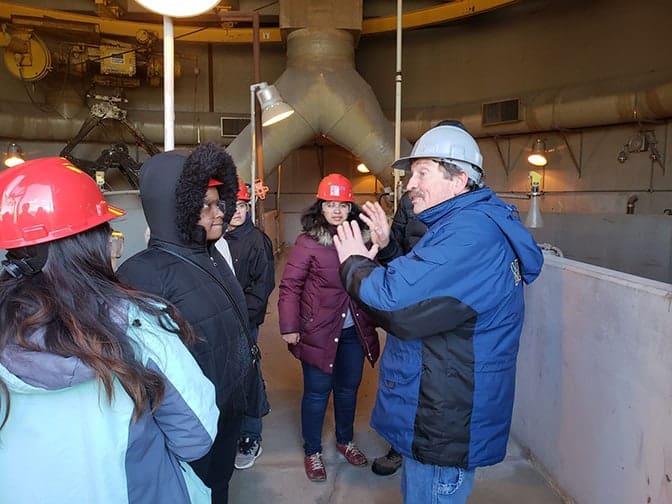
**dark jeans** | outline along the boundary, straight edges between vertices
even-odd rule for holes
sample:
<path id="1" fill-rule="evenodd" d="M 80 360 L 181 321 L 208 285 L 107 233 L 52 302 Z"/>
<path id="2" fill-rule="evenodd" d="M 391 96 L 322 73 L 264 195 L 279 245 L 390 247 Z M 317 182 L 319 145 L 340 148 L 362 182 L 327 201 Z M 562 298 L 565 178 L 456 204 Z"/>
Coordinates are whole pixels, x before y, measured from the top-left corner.
<path id="1" fill-rule="evenodd" d="M 304 449 L 306 456 L 322 451 L 321 437 L 326 410 L 330 395 L 333 389 L 336 438 L 338 444 L 346 444 L 353 440 L 353 429 L 358 389 L 362 378 L 364 358 L 364 352 L 357 336 L 355 328 L 351 327 L 343 330 L 340 336 L 333 374 L 324 373 L 318 368 L 302 363 L 304 382 L 304 390 L 301 409 L 302 430 L 304 441 Z"/>
<path id="2" fill-rule="evenodd" d="M 212 491 L 211 504 L 228 504 L 228 494 L 229 482 L 233 473 L 242 416 L 233 417 L 219 414 L 218 431 L 210 451 L 204 457 L 190 463 L 195 472 Z"/>
<path id="3" fill-rule="evenodd" d="M 262 419 L 245 415 L 242 421 L 240 436 L 240 439 L 248 438 L 251 440 L 261 441 L 262 423 Z M 256 326 L 250 329 L 250 333 L 256 344 L 258 340 L 259 328 L 260 327 Z"/>

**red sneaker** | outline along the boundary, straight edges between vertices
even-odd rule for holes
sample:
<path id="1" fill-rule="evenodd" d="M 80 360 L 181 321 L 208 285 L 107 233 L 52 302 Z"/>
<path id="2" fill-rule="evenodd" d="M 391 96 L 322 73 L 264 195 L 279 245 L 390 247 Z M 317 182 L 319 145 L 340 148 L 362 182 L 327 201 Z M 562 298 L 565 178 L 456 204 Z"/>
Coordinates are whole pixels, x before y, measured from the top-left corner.
<path id="1" fill-rule="evenodd" d="M 367 458 L 363 453 L 353 442 L 349 442 L 348 444 L 344 445 L 337 444 L 337 448 L 339 452 L 343 455 L 350 464 L 354 466 L 364 466 L 368 464 Z"/>
<path id="2" fill-rule="evenodd" d="M 321 453 L 318 452 L 309 456 L 305 456 L 304 461 L 304 466 L 306 475 L 310 481 L 317 482 L 322 482 L 327 480 L 326 471 L 322 459 Z"/>

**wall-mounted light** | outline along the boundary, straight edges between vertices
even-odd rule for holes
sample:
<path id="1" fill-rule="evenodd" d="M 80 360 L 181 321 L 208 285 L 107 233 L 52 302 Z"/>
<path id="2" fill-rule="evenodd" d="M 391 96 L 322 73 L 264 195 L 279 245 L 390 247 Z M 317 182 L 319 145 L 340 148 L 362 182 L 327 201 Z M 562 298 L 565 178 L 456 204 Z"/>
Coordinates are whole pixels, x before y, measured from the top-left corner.
<path id="1" fill-rule="evenodd" d="M 356 168 L 358 172 L 365 174 L 371 173 L 367 166 L 363 163 L 359 163 Z"/>
<path id="2" fill-rule="evenodd" d="M 259 101 L 262 112 L 262 126 L 268 126 L 276 123 L 290 116 L 294 113 L 294 109 L 285 102 L 284 102 L 275 86 L 263 82 L 256 85 L 256 94 Z"/>
<path id="3" fill-rule="evenodd" d="M 532 150 L 528 156 L 528 162 L 532 165 L 538 167 L 545 167 L 548 163 L 548 158 L 546 152 L 546 146 L 545 141 L 538 137 L 533 144 Z"/>
<path id="4" fill-rule="evenodd" d="M 22 148 L 17 143 L 11 142 L 8 146 L 3 162 L 6 167 L 12 167 L 16 166 L 25 162 L 25 160 Z"/>
<path id="5" fill-rule="evenodd" d="M 250 178 L 253 189 L 251 195 L 251 220 L 256 223 L 256 209 L 257 187 L 264 188 L 263 181 L 264 170 L 263 165 L 263 138 L 261 127 L 274 124 L 289 117 L 294 113 L 294 109 L 283 101 L 276 87 L 265 82 L 251 84 L 250 88 L 251 128 L 251 149 Z M 258 106 L 261 114 L 257 113 Z"/>

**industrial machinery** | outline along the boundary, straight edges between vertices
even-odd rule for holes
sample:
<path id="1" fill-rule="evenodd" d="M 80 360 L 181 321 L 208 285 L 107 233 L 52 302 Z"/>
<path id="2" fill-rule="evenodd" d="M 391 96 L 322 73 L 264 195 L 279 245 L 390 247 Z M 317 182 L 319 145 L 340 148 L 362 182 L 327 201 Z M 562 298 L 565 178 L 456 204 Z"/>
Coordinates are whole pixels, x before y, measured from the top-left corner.
<path id="1" fill-rule="evenodd" d="M 102 151 L 97 159 L 89 160 L 75 157 L 72 150 L 95 129 L 111 122 L 116 122 L 132 135 L 136 143 L 150 155 L 158 153 L 159 149 L 142 134 L 127 118 L 126 112 L 117 105 L 123 100 L 123 90 L 148 85 L 156 87 L 161 85 L 163 76 L 163 56 L 154 49 L 158 39 L 156 34 L 144 29 L 138 31 L 131 43 L 102 38 L 96 29 L 86 24 L 47 19 L 12 18 L 12 23 L 1 24 L 0 47 L 4 48 L 3 61 L 10 73 L 24 83 L 34 83 L 46 78 L 50 73 L 61 73 L 66 77 L 80 80 L 89 91 L 86 96 L 95 100 L 86 119 L 78 132 L 61 150 L 60 155 L 70 160 L 91 175 L 104 190 L 106 173 L 112 168 L 117 168 L 133 188 L 137 189 L 140 164 L 129 155 L 129 148 L 121 138 Z M 103 88 L 114 97 L 100 95 L 94 90 Z M 175 75 L 179 76 L 181 72 L 179 62 L 175 61 Z"/>
<path id="2" fill-rule="evenodd" d="M 116 121 L 132 134 L 137 144 L 141 147 L 150 155 L 158 154 L 160 150 L 141 133 L 126 117 L 126 112 L 117 106 L 113 97 L 98 97 L 98 99 L 105 98 L 91 107 L 89 116 L 81 126 L 79 131 L 66 145 L 61 151 L 60 155 L 70 160 L 74 164 L 85 171 L 95 179 L 100 186 L 104 186 L 105 174 L 110 168 L 116 168 L 124 175 L 134 189 L 139 187 L 139 173 L 141 165 L 129 155 L 129 151 L 126 144 L 119 143 L 111 145 L 108 149 L 103 150 L 98 158 L 92 161 L 75 157 L 72 153 L 75 146 L 85 139 L 90 132 L 107 121 Z"/>
<path id="3" fill-rule="evenodd" d="M 75 37 L 68 30 L 69 26 L 64 27 L 66 36 L 59 37 L 48 44 L 42 36 L 37 34 L 35 28 L 13 24 L 3 24 L 0 34 L 0 47 L 4 47 L 3 61 L 10 73 L 23 81 L 33 82 L 41 80 L 51 72 L 58 72 L 73 76 L 90 78 L 91 84 L 120 88 L 138 88 L 143 82 L 155 87 L 161 86 L 163 72 L 163 56 L 154 48 L 159 37 L 154 33 L 144 29 L 137 31 L 133 43 L 101 38 L 99 36 Z M 181 76 L 181 66 L 178 59 L 175 63 L 175 77 Z"/>

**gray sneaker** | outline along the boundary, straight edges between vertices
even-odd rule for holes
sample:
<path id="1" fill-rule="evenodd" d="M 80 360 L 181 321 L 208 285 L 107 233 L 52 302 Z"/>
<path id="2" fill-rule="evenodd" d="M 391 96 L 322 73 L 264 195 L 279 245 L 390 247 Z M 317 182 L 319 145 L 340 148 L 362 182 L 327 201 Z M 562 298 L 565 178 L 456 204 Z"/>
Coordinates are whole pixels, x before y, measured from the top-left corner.
<path id="1" fill-rule="evenodd" d="M 257 459 L 262 453 L 262 449 L 259 440 L 252 440 L 248 437 L 243 439 L 239 440 L 237 453 L 235 458 L 234 467 L 237 469 L 246 469 L 252 467 Z"/>

